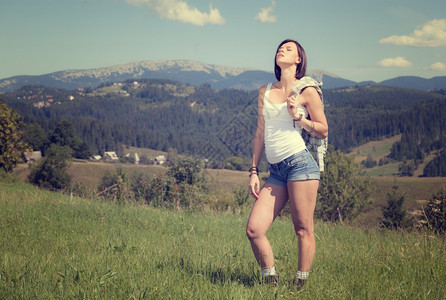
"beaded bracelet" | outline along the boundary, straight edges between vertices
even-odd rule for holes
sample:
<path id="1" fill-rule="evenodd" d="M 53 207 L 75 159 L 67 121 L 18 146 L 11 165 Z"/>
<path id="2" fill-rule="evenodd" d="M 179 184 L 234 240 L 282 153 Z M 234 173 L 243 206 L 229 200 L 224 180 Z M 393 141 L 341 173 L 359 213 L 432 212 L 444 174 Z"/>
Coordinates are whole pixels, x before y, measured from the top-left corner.
<path id="1" fill-rule="evenodd" d="M 259 175 L 259 171 L 257 167 L 256 166 L 252 166 L 249 170 L 250 174 L 249 177 L 254 174 Z"/>
<path id="2" fill-rule="evenodd" d="M 252 166 L 249 170 L 249 172 L 250 172 L 254 171 L 259 172 L 258 168 L 256 166 Z"/>

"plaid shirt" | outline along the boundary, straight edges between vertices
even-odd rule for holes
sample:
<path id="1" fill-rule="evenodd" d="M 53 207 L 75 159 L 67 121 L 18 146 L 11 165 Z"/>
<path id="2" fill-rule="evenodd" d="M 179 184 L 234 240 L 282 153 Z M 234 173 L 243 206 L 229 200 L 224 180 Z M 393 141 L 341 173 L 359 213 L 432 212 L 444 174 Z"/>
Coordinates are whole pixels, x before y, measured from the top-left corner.
<path id="1" fill-rule="evenodd" d="M 315 157 L 321 172 L 324 171 L 324 160 L 328 145 L 328 137 L 321 139 L 314 136 L 306 131 L 303 128 L 301 134 L 308 150 L 313 153 Z M 315 80 L 310 77 L 306 76 L 301 78 L 296 86 L 292 89 L 298 96 L 304 88 L 309 87 L 313 87 L 318 91 L 323 107 L 323 94 L 321 89 L 322 83 Z M 311 120 L 310 115 L 308 115 L 307 119 Z"/>

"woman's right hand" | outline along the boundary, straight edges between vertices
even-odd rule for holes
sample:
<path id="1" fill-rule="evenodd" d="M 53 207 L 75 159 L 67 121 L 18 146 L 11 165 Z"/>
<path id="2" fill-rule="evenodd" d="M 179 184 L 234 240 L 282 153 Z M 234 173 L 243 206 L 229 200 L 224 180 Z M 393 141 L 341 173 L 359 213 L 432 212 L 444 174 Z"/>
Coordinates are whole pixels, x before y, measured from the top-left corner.
<path id="1" fill-rule="evenodd" d="M 258 175 L 254 174 L 253 173 L 250 177 L 249 190 L 250 195 L 256 199 L 256 201 L 259 197 L 260 189 L 260 183 Z"/>

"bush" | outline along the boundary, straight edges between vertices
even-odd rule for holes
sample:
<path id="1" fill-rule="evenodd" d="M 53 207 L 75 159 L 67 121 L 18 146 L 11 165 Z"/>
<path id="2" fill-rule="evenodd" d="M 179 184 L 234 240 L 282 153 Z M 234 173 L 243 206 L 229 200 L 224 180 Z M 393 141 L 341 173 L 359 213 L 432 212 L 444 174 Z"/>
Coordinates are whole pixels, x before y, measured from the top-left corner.
<path id="1" fill-rule="evenodd" d="M 248 170 L 250 166 L 251 162 L 250 159 L 240 157 L 236 156 L 232 156 L 228 158 L 227 158 L 225 162 L 225 169 L 242 171 L 244 170 Z"/>
<path id="2" fill-rule="evenodd" d="M 150 204 L 156 207 L 175 208 L 179 209 L 180 205 L 180 199 L 179 194 L 180 188 L 173 177 L 163 174 L 161 174 L 156 176 L 152 179 L 148 188 L 145 192 L 145 197 L 146 203 Z"/>
<path id="3" fill-rule="evenodd" d="M 70 148 L 52 144 L 50 148 L 48 149 L 44 158 L 37 164 L 33 168 L 28 178 L 31 183 L 46 189 L 55 189 L 60 190 L 69 188 L 71 179 L 70 175 L 66 172 L 69 165 L 72 151 Z"/>
<path id="4" fill-rule="evenodd" d="M 339 151 L 334 151 L 330 145 L 325 160 L 325 171 L 321 173 L 321 179 L 316 208 L 315 216 L 325 221 L 331 221 L 333 222 L 353 219 L 357 216 L 367 207 L 372 203 L 370 197 L 372 189 L 369 177 L 363 177 L 359 165 L 355 164 L 352 157 L 351 159 Z"/>
<path id="5" fill-rule="evenodd" d="M 361 165 L 362 165 L 366 168 L 372 168 L 376 166 L 377 164 L 377 163 L 373 158 L 371 155 L 368 155 L 366 160 L 361 161 Z"/>
<path id="6" fill-rule="evenodd" d="M 150 179 L 140 176 L 135 182 L 133 186 L 134 195 L 139 200 L 156 207 L 162 207 L 171 209 L 175 208 L 178 209 L 182 208 L 195 209 L 202 207 L 206 197 L 205 193 L 206 189 L 204 184 L 205 180 L 201 173 L 200 162 L 190 159 L 187 159 L 174 163 L 165 174 L 159 174 Z"/>
<path id="7" fill-rule="evenodd" d="M 433 194 L 427 205 L 424 209 L 424 219 L 419 222 L 426 227 L 435 231 L 445 233 L 446 231 L 446 189 L 444 186 L 437 194 Z"/>
<path id="8" fill-rule="evenodd" d="M 191 185 L 200 184 L 204 182 L 204 178 L 201 174 L 201 164 L 198 160 L 188 159 L 183 160 L 175 163 L 171 165 L 167 174 L 169 176 L 175 179 L 176 183 L 180 184 L 185 183 Z"/>
<path id="9" fill-rule="evenodd" d="M 399 165 L 399 175 L 402 176 L 413 176 L 416 169 L 415 162 L 412 160 L 408 161 L 404 160 L 402 164 Z"/>
<path id="10" fill-rule="evenodd" d="M 19 177 L 15 174 L 10 172 L 6 172 L 4 169 L 0 168 L 0 182 L 9 183 L 15 183 L 20 182 L 20 181 Z"/>
<path id="11" fill-rule="evenodd" d="M 407 215 L 406 211 L 403 207 L 405 200 L 405 195 L 398 192 L 398 186 L 396 182 L 392 188 L 391 192 L 387 193 L 386 198 L 387 202 L 387 206 L 382 208 L 383 219 L 381 221 L 381 227 L 390 229 L 407 228 L 411 225 L 412 221 Z"/>
<path id="12" fill-rule="evenodd" d="M 114 174 L 106 173 L 102 179 L 101 183 L 98 188 L 99 191 L 98 195 L 104 198 L 113 202 L 120 203 L 124 203 L 131 202 L 135 201 L 135 195 L 132 188 L 131 183 L 127 175 L 122 168 L 118 168 Z"/>

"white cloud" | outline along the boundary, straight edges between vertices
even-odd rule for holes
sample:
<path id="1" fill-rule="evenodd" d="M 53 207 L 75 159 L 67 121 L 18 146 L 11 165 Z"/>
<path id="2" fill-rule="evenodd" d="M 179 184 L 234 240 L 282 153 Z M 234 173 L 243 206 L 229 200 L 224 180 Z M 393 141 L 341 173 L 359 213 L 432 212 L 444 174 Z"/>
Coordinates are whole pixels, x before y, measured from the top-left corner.
<path id="1" fill-rule="evenodd" d="M 206 24 L 223 24 L 227 21 L 220 15 L 219 9 L 214 9 L 211 5 L 210 8 L 209 13 L 199 11 L 198 8 L 190 7 L 187 2 L 179 0 L 125 0 L 126 3 L 137 6 L 146 6 L 152 12 L 161 18 L 178 21 L 195 25 L 202 26 Z"/>
<path id="2" fill-rule="evenodd" d="M 439 19 L 430 21 L 424 25 L 423 25 L 421 29 L 415 31 L 409 35 L 404 35 L 400 36 L 394 35 L 380 40 L 379 43 L 384 44 L 390 44 L 406 46 L 425 47 L 435 47 L 446 46 L 446 19 Z"/>
<path id="3" fill-rule="evenodd" d="M 273 15 L 272 14 L 273 10 L 274 10 L 276 3 L 274 0 L 272 3 L 272 6 L 267 8 L 261 8 L 261 10 L 255 18 L 257 20 L 258 20 L 263 23 L 273 23 L 277 21 L 277 16 Z"/>
<path id="4" fill-rule="evenodd" d="M 405 58 L 400 56 L 399 56 L 395 58 L 387 58 L 382 60 L 378 62 L 379 65 L 383 67 L 408 67 L 412 66 L 412 63 Z"/>
<path id="5" fill-rule="evenodd" d="M 446 71 L 446 65 L 445 63 L 437 62 L 433 64 L 430 67 L 431 70 L 442 71 Z"/>

